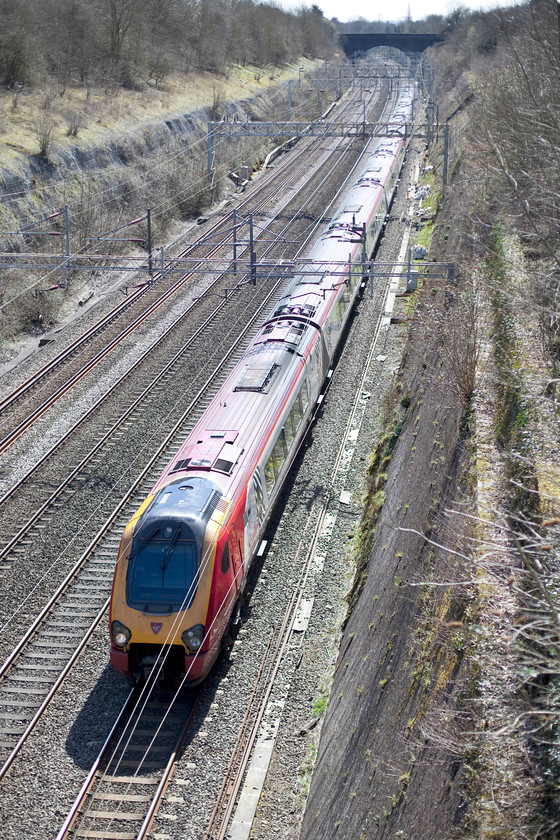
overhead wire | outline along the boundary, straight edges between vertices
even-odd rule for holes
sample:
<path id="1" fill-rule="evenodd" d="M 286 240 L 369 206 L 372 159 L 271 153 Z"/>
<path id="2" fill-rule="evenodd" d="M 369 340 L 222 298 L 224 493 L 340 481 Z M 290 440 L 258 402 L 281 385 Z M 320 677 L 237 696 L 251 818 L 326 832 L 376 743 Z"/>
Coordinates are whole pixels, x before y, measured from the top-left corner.
<path id="1" fill-rule="evenodd" d="M 82 531 L 89 527 L 90 521 L 94 515 L 104 502 L 106 497 L 104 497 L 103 501 L 98 505 L 86 520 L 82 523 L 80 528 L 65 547 L 59 554 L 37 582 L 31 591 L 14 612 L 5 621 L 1 630 L 7 629 L 29 599 L 45 581 L 50 573 L 55 569 L 57 564 L 61 561 L 67 551 Z M 152 435 L 130 464 L 129 469 L 135 463 L 142 453 L 149 445 L 154 435 Z M 115 489 L 121 479 L 119 479 L 107 492 L 106 496 Z M 181 401 L 178 398 L 176 405 Z"/>
<path id="2" fill-rule="evenodd" d="M 155 689 L 157 677 L 161 675 L 170 647 L 169 642 L 174 638 L 175 634 L 181 623 L 181 610 L 189 602 L 194 587 L 213 558 L 216 563 L 215 553 L 217 541 L 215 540 L 206 546 L 205 554 L 201 558 L 201 566 L 202 570 L 197 577 L 191 584 L 183 602 L 183 607 L 177 611 L 171 627 L 165 640 L 162 640 L 163 647 L 167 646 L 167 650 L 157 664 L 159 669 L 154 676 L 154 680 L 146 682 L 137 701 L 137 707 L 145 708 L 148 701 Z M 189 670 L 187 670 L 175 692 L 163 719 L 154 733 L 134 773 L 133 778 L 137 779 L 151 747 L 155 743 L 165 719 L 170 712 L 189 676 Z M 112 752 L 111 761 L 117 760 L 115 772 L 120 768 L 125 749 L 130 745 L 134 730 L 131 730 L 125 743 L 124 733 Z M 209 636 L 219 613 L 230 594 L 241 569 L 239 569 L 232 581 L 212 622 L 211 626 L 205 629 L 205 640 Z M 332 200 L 331 207 L 337 200 L 345 186 L 343 185 Z M 298 254 L 301 254 L 305 246 L 305 242 L 298 250 Z M 346 180 L 345 184 L 352 176 L 352 172 Z M 116 758 L 119 751 L 121 758 Z M 132 780 L 128 787 L 132 786 Z"/>
<path id="3" fill-rule="evenodd" d="M 192 183 L 169 197 L 165 204 L 153 207 L 153 215 L 154 219 L 177 208 L 181 202 L 192 200 L 205 193 L 208 187 L 205 182 L 193 190 Z M 186 152 L 190 152 L 208 140 L 204 136 L 193 142 L 188 148 L 184 146 L 180 148 L 170 150 L 168 157 L 162 160 L 160 155 L 151 167 L 142 171 L 141 175 L 150 177 L 154 173 L 161 181 L 161 168 L 184 156 Z M 97 210 L 105 204 L 109 204 L 113 199 L 114 187 L 110 186 L 94 193 Z M 40 284 L 50 277 L 56 269 L 54 269 L 47 274 L 40 277 L 16 296 L 5 302 L 0 308 L 4 309 L 26 292 L 34 290 Z M 310 93 L 308 97 L 300 101 L 292 111 L 305 110 L 309 102 L 315 95 L 314 88 L 309 88 Z M 287 82 L 275 89 L 274 96 L 278 98 L 282 97 L 285 105 L 284 95 Z M 187 157 L 181 165 L 185 168 L 192 168 L 196 163 L 196 158 Z M 227 142 L 229 138 L 222 138 L 214 145 L 219 148 Z M 75 203 L 70 203 L 69 207 L 73 207 L 82 200 L 76 199 Z M 107 194 L 106 200 L 99 202 L 99 198 Z M 227 176 L 223 175 L 220 181 L 225 181 Z M 75 253 L 83 253 L 84 247 Z M 92 180 L 100 175 L 91 175 Z M 138 162 L 138 168 L 144 165 Z M 78 209 L 77 216 L 81 215 Z"/>
<path id="4" fill-rule="evenodd" d="M 165 718 L 169 715 L 170 711 L 190 673 L 186 672 L 181 683 L 177 688 L 166 712 L 156 731 L 153 735 L 138 766 L 134 772 L 134 778 L 138 778 L 139 773 L 152 745 L 154 744 L 163 725 Z M 156 682 L 150 681 L 144 685 L 141 693 L 137 702 L 137 709 L 142 702 L 142 708 L 145 708 L 155 688 Z M 201 565 L 204 572 L 208 564 L 214 556 L 216 545 L 215 541 L 208 545 L 205 553 L 201 559 Z M 165 646 L 174 636 L 176 629 L 180 623 L 181 610 L 178 610 L 172 626 L 164 643 Z M 183 606 L 187 603 L 191 596 L 193 587 L 198 579 L 202 576 L 202 571 L 191 584 L 183 602 Z M 227 593 L 222 602 L 222 607 L 228 597 L 240 571 L 239 569 L 231 583 Z M 331 205 L 337 200 L 343 188 L 342 186 L 332 200 Z M 132 737 L 132 730 L 125 745 L 125 749 L 129 744 Z M 113 752 L 111 760 L 114 760 L 117 754 L 117 745 Z M 213 628 L 212 627 L 206 630 L 205 639 Z M 124 733 L 119 742 L 119 748 L 124 740 Z M 124 750 L 118 763 L 116 768 L 118 771 Z M 301 253 L 305 245 L 304 243 L 297 253 Z M 160 665 L 160 669 L 163 668 L 164 659 Z M 215 615 L 213 622 L 217 619 Z M 131 780 L 129 787 L 133 784 Z"/>
<path id="5" fill-rule="evenodd" d="M 153 208 L 153 219 L 178 207 L 181 202 L 191 200 L 205 193 L 207 189 L 206 183 L 193 190 L 191 183 L 183 189 L 170 196 L 165 204 Z M 207 142 L 207 137 L 203 136 L 192 143 L 189 147 L 170 150 L 168 157 L 163 159 L 163 164 L 160 156 L 150 168 L 143 170 L 142 175 L 151 177 L 152 173 L 160 179 L 161 173 L 161 165 L 165 166 L 184 156 L 186 152 L 191 153 L 193 149 Z M 0 304 L 0 311 L 4 310 L 27 293 L 35 291 L 40 285 L 44 283 L 61 268 L 57 267 L 40 276 L 12 297 Z M 114 193 L 114 187 L 107 187 L 95 193 L 96 210 L 113 200 L 110 193 Z M 196 162 L 196 158 L 189 157 L 182 164 L 183 168 L 192 167 Z M 223 138 L 214 144 L 219 148 L 227 143 L 228 138 Z M 303 111 L 312 95 L 298 106 Z M 69 208 L 74 208 L 81 199 L 69 203 Z M 87 246 L 83 245 L 75 254 L 83 253 Z M 99 178 L 99 175 L 90 175 L 90 179 Z M 122 270 L 127 270 L 133 266 L 124 266 Z M 225 181 L 228 176 L 224 175 L 221 180 Z M 108 197 L 104 200 L 100 200 L 104 195 Z M 79 218 L 79 209 L 76 214 Z M 142 166 L 139 162 L 138 167 Z"/>
<path id="6" fill-rule="evenodd" d="M 126 170 L 129 172 L 136 169 L 145 177 L 157 172 L 161 166 L 185 155 L 185 151 L 191 152 L 203 144 L 207 142 L 207 137 L 203 136 L 197 139 L 191 140 L 188 146 L 183 145 L 178 148 L 172 148 L 166 153 L 158 153 L 151 166 L 146 167 L 145 161 L 137 161 L 127 165 Z M 80 174 L 80 180 L 83 185 L 100 179 L 99 173 L 92 173 L 88 175 Z M 3 193 L 4 198 L 10 198 L 25 197 L 28 191 L 22 190 Z M 273 94 L 268 99 L 273 102 L 277 99 L 283 98 L 282 88 L 285 88 L 287 83 L 275 89 Z M 97 206 L 99 198 L 106 194 L 114 192 L 114 188 L 109 186 L 100 190 L 95 193 Z M 77 199 L 69 203 L 69 207 L 73 207 L 81 201 Z M 180 137 L 170 139 L 179 139 L 180 143 Z M 307 101 L 313 97 L 309 96 Z M 112 200 L 110 196 L 107 201 Z"/>
<path id="7" fill-rule="evenodd" d="M 207 189 L 207 183 L 193 190 L 193 186 L 190 184 L 183 189 L 168 197 L 167 202 L 160 206 L 156 206 L 153 211 L 153 217 L 155 218 L 178 207 L 181 202 L 191 200 L 205 193 Z M 143 176 L 149 176 L 153 173 L 157 175 L 159 180 L 161 175 L 160 168 L 184 156 L 186 152 L 192 152 L 193 147 L 199 146 L 208 141 L 203 137 L 186 148 L 173 150 L 169 153 L 169 157 L 162 162 L 160 157 L 154 164 L 152 168 L 143 171 Z M 36 290 L 39 285 L 47 281 L 60 268 L 54 268 L 39 277 L 12 297 L 0 304 L 0 311 L 6 308 L 28 292 Z M 108 187 L 95 193 L 96 210 L 113 200 L 110 194 L 105 201 L 98 201 L 105 195 L 114 192 L 114 187 Z M 185 168 L 191 167 L 197 162 L 190 157 L 181 165 Z M 216 143 L 218 148 L 227 143 L 227 137 Z M 76 254 L 82 253 L 87 249 L 84 245 Z M 74 207 L 77 201 L 69 204 L 70 208 Z M 78 210 L 77 215 L 81 215 Z"/>

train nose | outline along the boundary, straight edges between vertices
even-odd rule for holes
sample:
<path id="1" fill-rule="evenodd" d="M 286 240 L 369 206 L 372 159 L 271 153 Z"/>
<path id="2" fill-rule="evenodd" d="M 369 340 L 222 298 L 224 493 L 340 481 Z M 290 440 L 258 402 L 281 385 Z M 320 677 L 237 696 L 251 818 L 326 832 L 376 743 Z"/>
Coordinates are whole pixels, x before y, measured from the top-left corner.
<path id="1" fill-rule="evenodd" d="M 172 684 L 179 681 L 184 674 L 184 649 L 178 645 L 140 647 L 136 652 L 137 662 L 136 672 L 141 680 L 153 680 L 159 683 Z"/>

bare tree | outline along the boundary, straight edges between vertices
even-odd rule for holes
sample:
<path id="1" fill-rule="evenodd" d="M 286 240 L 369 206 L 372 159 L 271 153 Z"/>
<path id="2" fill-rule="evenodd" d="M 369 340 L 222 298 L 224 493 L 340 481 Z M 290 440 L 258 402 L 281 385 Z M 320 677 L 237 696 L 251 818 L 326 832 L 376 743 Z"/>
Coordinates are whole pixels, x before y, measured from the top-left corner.
<path id="1" fill-rule="evenodd" d="M 116 64 L 120 62 L 123 56 L 123 51 L 124 45 L 132 25 L 135 20 L 142 10 L 143 0 L 104 0 L 107 13 L 107 25 L 109 41 L 109 54 L 112 61 Z"/>

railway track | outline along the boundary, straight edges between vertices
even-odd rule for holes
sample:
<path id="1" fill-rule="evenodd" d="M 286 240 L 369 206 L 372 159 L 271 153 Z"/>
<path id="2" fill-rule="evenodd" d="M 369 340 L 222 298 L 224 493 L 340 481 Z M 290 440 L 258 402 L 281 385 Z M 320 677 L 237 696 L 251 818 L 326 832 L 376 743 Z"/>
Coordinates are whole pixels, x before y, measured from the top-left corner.
<path id="1" fill-rule="evenodd" d="M 261 302 L 248 325 L 238 335 L 226 354 L 220 353 L 221 360 L 139 478 L 128 490 L 94 539 L 0 669 L 0 720 L 10 720 L 12 725 L 0 724 L 0 759 L 4 762 L 0 770 L 0 779 L 6 774 L 21 748 L 101 620 L 107 607 L 107 601 L 120 534 L 143 498 L 147 495 L 162 468 L 162 460 L 167 461 L 177 450 L 197 416 L 205 406 L 209 389 L 216 386 L 216 378 L 229 368 L 231 361 L 247 343 L 253 330 L 257 329 L 283 281 L 278 279 Z M 0 556 L 0 561 L 20 546 L 37 517 L 10 541 Z M 159 398 L 152 380 L 141 395 Z M 52 506 L 66 487 L 65 483 L 47 500 Z M 98 450 L 97 444 L 84 460 L 90 461 Z M 78 630 L 81 635 L 78 646 L 71 638 Z M 124 421 L 121 416 L 112 431 L 119 429 Z M 159 385 L 164 376 L 161 371 L 156 378 Z M 77 467 L 71 474 L 74 478 L 80 472 Z M 134 408 L 141 404 L 137 398 Z M 124 415 L 129 416 L 131 408 Z"/>
<path id="2" fill-rule="evenodd" d="M 39 612 L 42 606 L 38 601 L 38 590 L 55 589 L 64 573 L 73 563 L 66 547 L 50 561 L 48 573 L 38 572 L 32 558 L 40 551 L 42 569 L 47 565 L 45 539 L 52 528 L 60 529 L 57 520 L 62 512 L 67 520 L 69 505 L 80 506 L 79 522 L 72 528 L 71 549 L 73 557 L 87 544 L 87 532 L 97 528 L 95 521 L 86 512 L 93 507 L 99 521 L 124 490 L 117 474 L 112 480 L 111 463 L 101 462 L 101 447 L 107 452 L 111 445 L 110 438 L 127 429 L 134 431 L 134 448 L 140 454 L 144 440 L 146 448 L 153 445 L 153 431 L 141 428 L 141 422 L 157 417 L 156 409 L 162 392 L 175 390 L 164 384 L 172 374 L 168 362 L 162 363 L 161 367 L 167 366 L 166 378 L 145 376 L 132 392 L 128 383 L 123 408 L 100 415 L 98 422 L 101 432 L 90 431 L 81 415 L 74 427 L 85 426 L 77 445 L 71 449 L 62 441 L 52 447 L 45 458 L 41 459 L 3 499 L 0 505 L 0 525 L 6 540 L 0 558 L 0 574 L 6 582 L 5 594 L 11 593 L 4 614 L 8 616 L 11 602 L 20 599 L 31 612 Z M 163 415 L 176 411 L 175 401 L 171 404 L 168 398 L 163 408 Z M 92 492 L 101 482 L 104 492 L 97 503 Z M 188 344 L 179 340 L 178 349 L 171 355 L 187 352 Z M 104 396 L 93 407 L 100 413 Z M 21 580 L 19 570 L 27 568 L 28 575 Z M 11 579 L 11 569 L 18 570 L 17 579 Z M 33 510 L 26 520 L 22 520 L 25 510 Z M 191 383 L 195 383 L 200 370 L 196 370 Z M 289 226 L 285 224 L 279 231 L 285 234 Z M 27 497 L 21 495 L 24 484 L 27 488 Z M 125 441 L 120 448 L 124 450 L 131 445 Z M 56 462 L 54 469 L 47 464 L 51 459 Z M 109 490 L 113 490 L 114 502 L 109 499 Z M 140 399 L 144 400 L 144 412 L 140 408 Z M 135 416 L 129 404 L 135 402 Z M 130 469 L 130 460 L 127 467 L 123 467 L 123 473 Z M 23 590 L 22 580 L 30 586 Z M 9 651 L 4 647 L 2 653 L 6 657 Z M 59 463 L 64 468 L 61 478 Z M 4 646 L 8 637 L 4 633 Z M 184 373 L 178 375 L 184 380 Z"/>
<path id="3" fill-rule="evenodd" d="M 196 764 L 183 755 L 183 746 L 195 721 L 196 708 L 205 686 L 185 695 L 180 688 L 176 692 L 157 695 L 157 713 L 151 713 L 156 687 L 149 683 L 137 691 L 123 709 L 113 733 L 104 746 L 57 836 L 57 840 L 65 840 L 69 837 L 102 837 L 107 840 L 142 840 L 150 833 L 157 836 L 164 831 L 165 823 L 158 824 L 158 811 L 161 806 L 164 792 L 168 792 L 166 808 L 171 802 L 186 808 L 185 796 L 169 794 L 175 769 L 179 777 L 176 785 L 184 790 L 192 789 L 196 782 Z M 266 642 L 245 707 L 238 714 L 239 721 L 234 741 L 230 745 L 227 766 L 217 787 L 213 808 L 207 819 L 204 840 L 225 840 L 230 834 L 240 796 L 257 740 L 265 733 L 265 739 L 273 737 L 274 727 L 267 718 L 273 705 L 279 706 L 287 693 L 286 683 L 278 688 L 277 678 L 294 638 L 301 644 L 301 628 L 297 622 L 302 614 L 308 615 L 330 534 L 335 526 L 338 505 L 336 493 L 350 466 L 349 454 L 364 415 L 365 404 L 361 396 L 369 385 L 384 308 L 380 312 L 363 370 L 360 388 L 351 406 L 335 457 L 328 487 L 321 501 L 312 505 L 295 554 L 296 583 L 286 594 L 283 611 Z M 175 715 L 182 708 L 181 721 L 188 720 L 184 727 L 175 724 L 176 740 L 173 744 L 159 721 Z M 161 748 L 157 755 L 152 751 L 161 738 Z"/>
<path id="4" fill-rule="evenodd" d="M 57 840 L 73 837 L 86 838 L 102 837 L 106 840 L 142 840 L 147 836 L 156 810 L 163 796 L 195 714 L 199 692 L 166 692 L 153 683 L 132 692 L 57 836 Z"/>
<path id="5" fill-rule="evenodd" d="M 194 693 L 181 690 L 165 694 L 150 681 L 136 690 L 123 709 L 111 735 L 104 746 L 68 815 L 57 838 L 63 840 L 68 837 L 103 837 L 107 840 L 142 840 L 149 832 L 180 755 L 182 746 L 190 730 L 203 686 Z M 287 603 L 280 627 L 271 637 L 266 647 L 235 742 L 227 769 L 205 835 L 205 840 L 224 840 L 258 732 L 267 708 L 277 675 L 293 630 L 293 626 L 315 555 L 316 542 L 321 532 L 328 505 L 324 504 L 320 515 L 314 520 L 315 510 L 308 519 L 314 522 L 314 534 L 304 534 L 311 544 L 301 568 L 299 581 Z M 169 728 L 178 734 L 174 742 L 168 733 Z M 160 696 L 154 713 L 154 692 Z M 136 827 L 132 831 L 122 830 L 132 824 Z"/>
<path id="6" fill-rule="evenodd" d="M 196 321 L 190 310 L 182 313 L 153 344 L 70 429 L 0 500 L 0 508 L 10 500 L 19 512 L 25 509 L 25 503 L 21 498 L 22 486 L 32 484 L 35 512 L 16 532 L 9 536 L 9 523 L 17 522 L 15 514 L 11 516 L 9 511 L 4 520 L 3 531 L 5 542 L 0 552 L 0 563 L 7 561 L 11 553 L 25 548 L 25 540 L 32 526 L 41 518 L 43 528 L 49 507 L 62 504 L 61 495 L 72 493 L 71 483 L 89 481 L 86 467 L 120 430 L 133 424 L 138 429 L 142 422 L 142 417 L 135 419 L 135 412 L 142 411 L 147 415 L 156 410 L 149 406 L 158 403 L 177 370 L 181 371 L 181 361 L 186 352 L 192 352 L 199 337 L 215 325 L 217 317 L 226 306 L 227 301 L 224 297 L 217 306 L 198 309 Z M 69 437 L 95 413 L 103 411 L 102 433 L 93 433 L 93 443 L 86 455 L 77 459 L 75 455 L 63 455 L 63 449 Z M 49 462 L 59 450 L 58 459 L 64 461 L 66 476 L 61 480 L 49 470 Z M 123 391 L 126 382 L 125 399 L 118 402 L 108 415 L 106 403 L 119 389 Z M 187 318 L 192 335 L 188 342 L 183 340 L 182 332 Z M 283 238 L 288 235 L 294 219 L 281 227 L 279 236 Z M 216 279 L 206 300 L 207 304 L 220 288 Z M 259 287 L 251 294 L 252 304 L 257 302 L 262 291 Z M 264 251 L 265 255 L 272 254 L 278 247 L 270 244 Z M 38 500 L 39 490 L 44 485 L 47 491 L 43 500 Z M 322 180 L 306 202 L 308 203 L 322 185 Z M 157 352 L 165 342 L 165 351 L 158 357 Z M 154 377 L 150 372 L 152 368 L 162 371 Z M 78 460 L 77 464 L 68 471 L 67 466 Z M 171 336 L 175 336 L 174 345 L 170 348 Z M 42 480 L 38 483 L 35 477 L 40 473 Z M 221 289 L 226 281 L 221 278 Z M 145 373 L 142 366 L 149 368 Z"/>
<path id="7" fill-rule="evenodd" d="M 0 416 L 2 420 L 2 437 L 0 441 L 0 455 L 4 452 L 59 400 L 113 352 L 148 319 L 153 317 L 193 279 L 193 271 L 211 259 L 222 258 L 228 262 L 232 259 L 232 237 L 230 219 L 220 219 L 198 240 L 165 264 L 162 272 L 156 274 L 154 286 L 143 283 L 126 300 L 120 303 L 31 377 L 0 401 Z M 237 211 L 240 216 L 262 213 L 268 205 L 306 170 L 314 165 L 313 160 L 321 146 L 318 142 L 308 141 L 299 151 L 264 180 L 251 195 L 241 203 Z M 178 280 L 172 281 L 172 271 L 187 259 L 194 261 L 190 270 L 183 273 Z M 122 329 L 118 326 L 126 313 L 129 322 Z M 81 354 L 87 350 L 89 357 L 84 363 L 80 362 Z M 221 242 L 208 245 L 215 237 L 221 238 Z M 48 386 L 49 392 L 46 398 L 42 396 Z M 351 101 L 345 108 L 355 107 Z M 243 260 L 243 248 L 238 255 Z"/>
<path id="8" fill-rule="evenodd" d="M 278 708 L 282 708 L 288 692 L 285 675 L 283 684 L 276 686 L 276 679 L 291 643 L 296 650 L 302 646 L 302 633 L 310 616 L 319 577 L 322 573 L 331 535 L 336 527 L 340 507 L 339 496 L 351 464 L 356 440 L 364 418 L 367 402 L 362 396 L 370 390 L 389 289 L 387 285 L 373 333 L 354 398 L 346 413 L 346 421 L 333 461 L 328 483 L 322 498 L 312 505 L 296 549 L 294 563 L 297 567 L 297 581 L 291 592 L 287 593 L 286 605 L 278 629 L 268 643 L 248 705 L 242 719 L 224 778 L 204 835 L 204 840 L 224 840 L 231 836 L 232 820 L 248 838 L 247 807 L 238 810 L 243 814 L 238 817 L 236 810 L 257 740 L 263 745 L 275 737 L 277 725 L 270 719 Z M 260 792 L 254 790 L 255 778 L 247 786 L 246 797 L 256 806 Z M 264 784 L 263 755 L 258 758 L 260 782 Z M 297 665 L 299 658 L 292 649 L 292 662 Z M 270 743 L 263 752 L 271 754 Z"/>
<path id="9" fill-rule="evenodd" d="M 106 611 L 120 538 L 125 526 L 148 493 L 167 462 L 178 450 L 186 435 L 209 398 L 209 390 L 216 387 L 216 379 L 224 375 L 235 356 L 258 328 L 280 281 L 268 294 L 207 379 L 140 475 L 126 491 L 109 517 L 25 634 L 0 668 L 0 721 L 13 721 L 0 725 L 0 780 L 4 777 L 45 709 L 94 632 Z"/>
<path id="10" fill-rule="evenodd" d="M 210 388 L 215 389 L 217 377 L 222 376 L 259 326 L 284 281 L 278 279 L 259 305 L 250 322 L 236 338 L 228 352 L 219 351 L 219 363 L 140 477 L 128 490 L 94 539 L 0 669 L 0 707 L 5 720 L 12 719 L 12 725 L 0 725 L 0 760 L 4 761 L 0 771 L 0 780 L 9 769 L 23 744 L 101 620 L 106 608 L 120 535 L 131 516 L 148 493 L 162 469 L 162 460 L 168 461 L 176 451 L 207 402 Z M 28 550 L 30 530 L 36 524 L 40 514 L 58 502 L 63 492 L 72 493 L 71 481 L 81 479 L 83 484 L 85 467 L 99 451 L 101 442 L 93 447 L 83 460 L 49 498 L 42 507 L 8 543 L 0 555 L 0 562 L 4 562 L 12 554 Z M 104 436 L 103 442 L 123 427 L 125 419 L 129 420 L 133 409 L 140 409 L 145 417 L 149 412 L 142 398 L 157 400 L 174 365 L 170 364 L 145 386 L 141 394 Z M 70 625 L 82 634 L 78 647 L 67 635 Z M 188 341 L 181 349 L 182 354 L 191 345 Z"/>

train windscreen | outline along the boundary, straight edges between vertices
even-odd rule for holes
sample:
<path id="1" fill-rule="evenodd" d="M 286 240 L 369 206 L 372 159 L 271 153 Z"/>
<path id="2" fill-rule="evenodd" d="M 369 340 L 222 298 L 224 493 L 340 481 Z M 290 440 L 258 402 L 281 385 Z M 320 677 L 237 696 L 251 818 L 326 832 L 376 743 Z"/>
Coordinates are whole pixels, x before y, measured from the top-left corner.
<path id="1" fill-rule="evenodd" d="M 193 601 L 196 591 L 199 562 L 199 546 L 190 529 L 183 523 L 159 523 L 156 527 L 140 539 L 133 540 L 127 575 L 126 599 L 129 606 L 146 613 L 162 615 L 187 609 Z"/>

